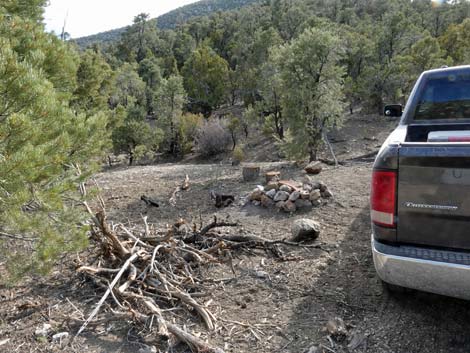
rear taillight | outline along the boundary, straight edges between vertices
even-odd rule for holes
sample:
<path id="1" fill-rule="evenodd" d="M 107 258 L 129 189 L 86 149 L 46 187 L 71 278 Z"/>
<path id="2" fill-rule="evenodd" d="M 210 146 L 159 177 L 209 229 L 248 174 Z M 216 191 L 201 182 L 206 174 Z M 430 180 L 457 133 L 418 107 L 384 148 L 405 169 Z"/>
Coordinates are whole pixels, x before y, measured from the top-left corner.
<path id="1" fill-rule="evenodd" d="M 397 173 L 393 171 L 374 171 L 372 176 L 371 197 L 371 219 L 374 224 L 387 227 L 395 227 L 396 225 L 395 219 L 396 205 Z"/>

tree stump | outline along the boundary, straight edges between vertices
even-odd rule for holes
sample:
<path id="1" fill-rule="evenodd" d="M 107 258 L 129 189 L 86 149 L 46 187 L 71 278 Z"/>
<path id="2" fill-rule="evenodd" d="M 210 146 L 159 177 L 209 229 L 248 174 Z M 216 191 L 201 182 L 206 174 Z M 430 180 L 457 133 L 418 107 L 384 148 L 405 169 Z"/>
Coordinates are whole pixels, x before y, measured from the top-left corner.
<path id="1" fill-rule="evenodd" d="M 266 181 L 266 185 L 267 184 L 272 181 L 279 181 L 280 179 L 280 172 L 278 171 L 270 171 L 265 174 Z"/>
<path id="2" fill-rule="evenodd" d="M 256 180 L 259 176 L 260 172 L 260 167 L 254 166 L 244 166 L 242 172 L 244 181 L 252 181 Z"/>

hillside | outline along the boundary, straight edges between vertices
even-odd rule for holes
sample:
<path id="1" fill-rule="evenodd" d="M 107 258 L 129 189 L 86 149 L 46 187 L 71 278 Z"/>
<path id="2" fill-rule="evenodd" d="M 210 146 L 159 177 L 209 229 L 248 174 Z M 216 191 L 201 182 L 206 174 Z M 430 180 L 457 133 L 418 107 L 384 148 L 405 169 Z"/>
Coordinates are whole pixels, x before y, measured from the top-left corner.
<path id="1" fill-rule="evenodd" d="M 203 0 L 178 8 L 156 18 L 158 28 L 163 29 L 174 29 L 178 24 L 183 23 L 193 18 L 208 15 L 214 12 L 223 11 L 235 10 L 254 3 L 259 2 L 259 0 Z M 76 39 L 75 40 L 79 47 L 86 47 L 94 43 L 99 43 L 106 44 L 117 40 L 126 28 L 123 27 Z"/>

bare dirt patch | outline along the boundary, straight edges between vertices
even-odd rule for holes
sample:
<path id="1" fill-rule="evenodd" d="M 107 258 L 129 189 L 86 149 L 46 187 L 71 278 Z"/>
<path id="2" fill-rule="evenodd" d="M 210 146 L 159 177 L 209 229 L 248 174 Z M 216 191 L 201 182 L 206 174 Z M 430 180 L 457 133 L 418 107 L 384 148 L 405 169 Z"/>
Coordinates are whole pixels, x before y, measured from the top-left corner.
<path id="1" fill-rule="evenodd" d="M 206 333 L 202 325 L 195 324 L 187 329 L 203 333 L 203 338 L 229 352 L 240 353 L 263 352 L 398 352 L 469 352 L 470 306 L 469 302 L 418 292 L 392 296 L 384 291 L 374 272 L 370 251 L 370 234 L 368 201 L 371 161 L 354 161 L 338 167 L 326 166 L 317 179 L 325 182 L 335 196 L 309 211 L 292 215 L 275 212 L 245 203 L 245 198 L 256 184 L 241 182 L 241 167 L 233 167 L 228 164 L 170 164 L 109 170 L 96 176 L 111 220 L 117 222 L 129 221 L 140 222 L 142 216 L 163 228 L 180 217 L 191 221 L 209 223 L 215 213 L 221 219 L 239 221 L 242 226 L 236 229 L 221 229 L 222 232 L 255 235 L 270 239 L 281 239 L 289 236 L 292 222 L 299 218 L 311 218 L 321 223 L 321 235 L 316 242 L 322 249 L 280 246 L 284 260 L 260 249 L 239 250 L 233 253 L 233 268 L 228 264 L 215 264 L 206 270 L 205 276 L 209 279 L 204 289 L 207 296 L 201 299 L 218 318 L 216 331 Z M 136 352 L 148 346 L 160 347 L 154 331 L 113 316 L 107 306 L 72 346 L 66 346 L 65 342 L 52 342 L 52 335 L 59 332 L 75 334 L 104 291 L 74 271 L 80 261 L 94 254 L 86 252 L 65 259 L 50 276 L 28 280 L 14 288 L 0 287 L 0 352 Z M 381 141 L 388 132 L 377 122 L 364 118 L 363 122 L 347 128 L 355 129 L 355 139 L 344 141 L 339 132 L 332 144 L 345 147 L 345 154 L 338 153 L 339 159 L 345 160 L 371 151 L 381 143 L 363 137 L 374 136 Z M 301 180 L 303 173 L 301 168 L 290 162 L 259 163 L 263 171 L 276 169 L 281 171 L 283 179 Z M 217 209 L 210 197 L 210 190 L 236 195 L 235 203 L 227 208 Z M 174 207 L 168 201 L 176 186 L 187 175 L 191 178 L 191 188 L 181 193 Z M 325 328 L 334 318 L 341 318 L 348 334 L 334 337 Z M 35 338 L 34 331 L 45 323 L 52 324 L 51 333 L 44 339 Z M 148 207 L 139 199 L 143 194 L 158 200 L 160 208 Z M 179 346 L 173 352 L 188 352 L 187 348 Z"/>

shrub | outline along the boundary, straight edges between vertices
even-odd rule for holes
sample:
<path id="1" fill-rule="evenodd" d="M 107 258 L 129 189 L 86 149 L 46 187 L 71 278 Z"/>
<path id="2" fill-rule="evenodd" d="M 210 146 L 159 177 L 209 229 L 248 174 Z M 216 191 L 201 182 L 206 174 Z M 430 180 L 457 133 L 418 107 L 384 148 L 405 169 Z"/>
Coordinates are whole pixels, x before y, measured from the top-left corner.
<path id="1" fill-rule="evenodd" d="M 230 135 L 218 120 L 210 120 L 205 122 L 198 130 L 196 140 L 198 151 L 200 154 L 206 157 L 214 156 L 227 151 L 231 143 L 231 137 Z"/>
<path id="2" fill-rule="evenodd" d="M 233 161 L 239 163 L 243 161 L 245 157 L 244 152 L 241 146 L 236 146 L 232 153 L 232 157 Z"/>
<path id="3" fill-rule="evenodd" d="M 183 155 L 191 152 L 196 137 L 199 129 L 203 124 L 203 115 L 199 114 L 186 113 L 179 118 L 178 125 L 178 129 L 179 133 L 178 136 L 179 144 L 181 148 L 181 152 Z"/>

